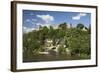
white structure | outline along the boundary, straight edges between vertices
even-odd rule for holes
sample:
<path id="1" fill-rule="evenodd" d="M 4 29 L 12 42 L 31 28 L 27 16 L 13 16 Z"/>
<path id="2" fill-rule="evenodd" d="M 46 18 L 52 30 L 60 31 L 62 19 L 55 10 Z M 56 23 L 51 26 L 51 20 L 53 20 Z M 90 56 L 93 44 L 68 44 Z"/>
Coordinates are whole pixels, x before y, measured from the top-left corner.
<path id="1" fill-rule="evenodd" d="M 39 54 L 49 54 L 49 52 L 39 52 Z"/>
<path id="2" fill-rule="evenodd" d="M 85 27 L 81 30 L 86 31 L 87 31 L 87 29 Z"/>

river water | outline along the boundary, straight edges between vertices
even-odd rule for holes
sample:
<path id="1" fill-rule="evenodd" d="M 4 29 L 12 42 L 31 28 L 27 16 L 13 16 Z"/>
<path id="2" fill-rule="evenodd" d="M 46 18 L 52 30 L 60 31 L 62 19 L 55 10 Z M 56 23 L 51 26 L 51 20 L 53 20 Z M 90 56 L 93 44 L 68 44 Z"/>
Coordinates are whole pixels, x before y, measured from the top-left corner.
<path id="1" fill-rule="evenodd" d="M 66 54 L 57 54 L 59 55 L 51 54 L 40 54 L 36 55 L 32 55 L 31 57 L 25 57 L 23 58 L 23 62 L 35 62 L 48 61 L 57 61 L 70 60 L 79 60 L 90 59 L 90 57 L 84 57 L 86 58 L 82 57 L 74 56 L 70 56 Z"/>

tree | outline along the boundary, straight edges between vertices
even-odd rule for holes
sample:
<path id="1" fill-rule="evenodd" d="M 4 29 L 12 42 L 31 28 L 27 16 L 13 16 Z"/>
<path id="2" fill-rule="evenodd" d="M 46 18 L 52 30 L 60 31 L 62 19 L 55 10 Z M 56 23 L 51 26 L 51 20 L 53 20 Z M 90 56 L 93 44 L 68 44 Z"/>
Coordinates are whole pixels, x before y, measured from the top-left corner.
<path id="1" fill-rule="evenodd" d="M 35 32 L 36 31 L 29 33 L 23 36 L 23 44 L 24 48 L 28 49 L 25 51 L 30 50 L 31 52 L 34 51 L 36 49 L 38 49 L 40 45 L 40 43 L 37 37 L 38 37 L 37 33 Z"/>
<path id="2" fill-rule="evenodd" d="M 81 23 L 79 23 L 79 25 L 78 23 L 76 27 L 79 29 L 83 29 L 84 27 L 85 26 Z"/>
<path id="3" fill-rule="evenodd" d="M 90 54 L 90 33 L 89 35 L 87 31 L 81 31 L 81 29 L 73 28 L 74 29 L 69 29 L 69 30 L 66 34 L 67 41 L 68 45 L 68 47 L 71 51 L 71 53 L 75 55 L 78 54 L 83 54 L 81 53 L 86 54 L 88 54 L 86 55 Z"/>
<path id="4" fill-rule="evenodd" d="M 89 34 L 91 34 L 91 26 L 90 24 L 88 30 Z"/>
<path id="5" fill-rule="evenodd" d="M 48 34 L 49 28 L 48 30 L 47 26 L 44 26 L 42 30 L 43 35 L 46 36 Z"/>
<path id="6" fill-rule="evenodd" d="M 66 30 L 67 28 L 67 24 L 65 23 L 60 24 L 58 27 L 60 28 L 58 29 Z"/>
<path id="7" fill-rule="evenodd" d="M 42 26 L 42 30 L 39 30 L 39 36 L 38 34 L 39 38 L 40 41 L 42 46 L 43 45 L 45 44 L 45 40 L 48 36 L 48 32 L 49 30 L 45 25 L 43 28 Z"/>
<path id="8" fill-rule="evenodd" d="M 31 32 L 23 35 L 23 55 L 24 53 L 23 58 L 30 58 L 34 55 L 33 54 L 34 51 L 39 49 L 40 45 L 39 41 L 38 43 L 38 38 L 35 37 L 38 35 L 34 34 L 37 32 L 35 31 L 33 32 Z M 38 52 L 38 51 L 37 50 L 37 52 Z M 36 52 L 35 51 L 35 53 L 36 53 Z"/>
<path id="9" fill-rule="evenodd" d="M 26 53 L 32 56 L 32 55 L 34 51 L 34 55 L 35 54 L 42 50 L 43 51 L 46 45 L 44 44 L 46 43 L 45 40 L 48 39 L 52 40 L 53 42 L 52 44 L 55 46 L 59 44 L 60 46 L 58 50 L 59 50 L 59 53 L 64 54 L 62 53 L 66 53 L 66 48 L 68 48 L 71 52 L 73 55 L 81 54 L 90 55 L 91 52 L 89 51 L 91 50 L 90 43 L 90 36 L 91 36 L 89 32 L 89 31 L 82 31 L 83 27 L 84 28 L 86 27 L 82 24 L 78 24 L 76 28 L 71 28 L 67 29 L 67 24 L 65 23 L 63 23 L 59 25 L 58 28 L 59 29 L 54 29 L 51 25 L 49 29 L 47 26 L 41 27 L 41 29 L 39 30 L 35 30 L 26 34 L 23 34 L 23 48 L 25 55 Z M 88 30 L 88 28 L 86 29 Z"/>
<path id="10" fill-rule="evenodd" d="M 52 26 L 51 25 L 48 33 L 48 38 L 53 39 L 53 38 L 55 34 L 55 32 Z"/>

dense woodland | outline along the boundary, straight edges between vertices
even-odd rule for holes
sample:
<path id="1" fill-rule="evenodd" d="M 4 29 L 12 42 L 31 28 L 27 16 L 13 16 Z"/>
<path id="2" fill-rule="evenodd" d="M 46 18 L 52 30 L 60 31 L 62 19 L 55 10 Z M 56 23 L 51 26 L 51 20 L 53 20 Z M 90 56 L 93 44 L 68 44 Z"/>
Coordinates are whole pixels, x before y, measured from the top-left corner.
<path id="1" fill-rule="evenodd" d="M 45 40 L 49 39 L 53 41 L 52 45 L 55 46 L 60 45 L 57 50 L 58 50 L 57 53 L 60 54 L 67 54 L 71 57 L 72 56 L 76 56 L 74 55 L 79 56 L 85 58 L 90 58 L 91 51 L 90 42 L 91 32 L 91 28 L 89 27 L 84 26 L 84 24 L 79 23 L 79 25 L 78 23 L 76 27 L 70 26 L 69 28 L 67 24 L 68 23 L 61 23 L 63 24 L 59 24 L 58 28 L 56 28 L 56 29 L 52 26 L 49 27 L 45 26 L 44 27 L 40 26 L 39 30 L 33 30 L 32 32 L 26 33 L 23 34 L 23 53 L 25 56 L 26 57 L 30 57 L 31 55 L 31 58 L 33 54 L 38 55 L 40 51 L 41 52 L 45 52 L 45 48 L 46 44 L 49 44 L 45 42 L 47 41 Z M 49 52 L 54 51 L 52 50 L 56 48 L 55 47 L 47 51 Z M 66 51 L 66 47 L 69 51 L 69 54 L 68 51 Z"/>

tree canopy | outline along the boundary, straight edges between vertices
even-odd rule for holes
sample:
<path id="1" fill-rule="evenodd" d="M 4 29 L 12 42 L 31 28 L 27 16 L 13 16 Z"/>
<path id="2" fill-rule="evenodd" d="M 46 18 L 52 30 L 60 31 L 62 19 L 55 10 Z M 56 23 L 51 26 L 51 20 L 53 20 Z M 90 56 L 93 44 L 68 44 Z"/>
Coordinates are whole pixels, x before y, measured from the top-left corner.
<path id="1" fill-rule="evenodd" d="M 53 41 L 53 45 L 57 45 L 57 42 L 61 45 L 59 51 L 61 52 L 59 53 L 65 52 L 65 49 L 68 48 L 71 52 L 71 53 L 75 55 L 76 54 L 85 54 L 90 55 L 91 52 L 89 51 L 91 50 L 90 43 L 90 38 L 91 40 L 90 35 L 90 27 L 86 29 L 88 30 L 86 31 L 81 30 L 85 27 L 84 24 L 79 23 L 78 25 L 77 23 L 77 26 L 73 28 L 67 28 L 67 23 L 62 23 L 61 25 L 60 23 L 57 29 L 52 28 L 54 27 L 52 26 L 49 27 L 49 28 L 46 26 L 42 27 L 42 25 L 40 30 L 34 30 L 31 32 L 23 34 L 23 47 L 24 51 L 29 50 L 30 52 L 28 53 L 32 53 L 32 50 L 34 53 L 34 50 L 37 54 L 38 51 L 43 51 L 45 46 L 45 40 L 47 39 L 51 39 Z M 63 44 L 60 43 L 63 42 Z M 66 47 L 63 46 L 66 45 Z"/>

